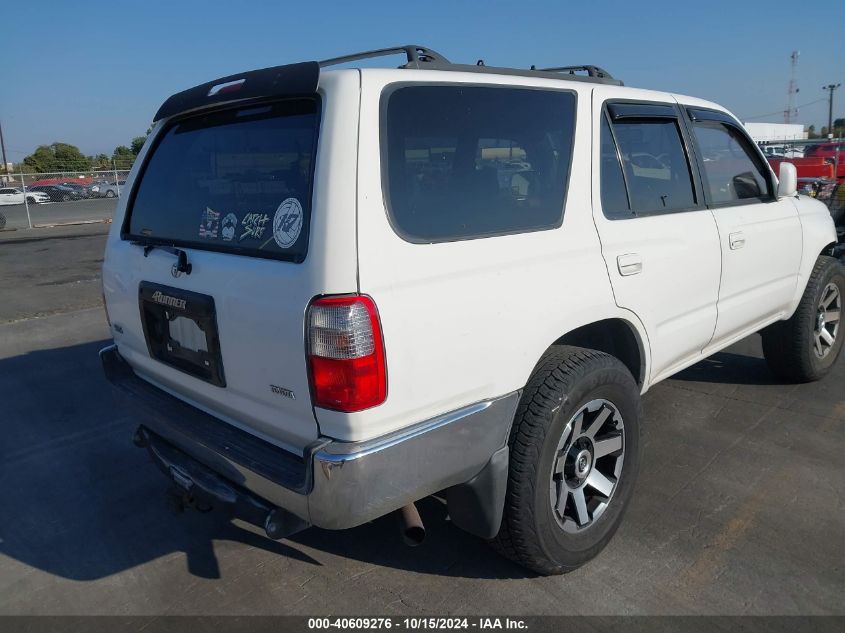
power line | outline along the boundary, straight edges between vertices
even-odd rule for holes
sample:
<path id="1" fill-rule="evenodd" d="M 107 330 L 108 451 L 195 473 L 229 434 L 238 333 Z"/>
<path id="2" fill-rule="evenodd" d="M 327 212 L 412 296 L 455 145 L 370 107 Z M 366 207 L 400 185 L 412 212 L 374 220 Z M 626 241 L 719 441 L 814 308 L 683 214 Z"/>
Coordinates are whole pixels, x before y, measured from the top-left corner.
<path id="1" fill-rule="evenodd" d="M 744 120 L 750 120 L 762 118 L 779 114 L 783 114 L 783 110 L 753 116 L 745 117 L 740 117 Z M 796 109 L 798 109 L 818 103 L 829 100 L 825 97 L 814 101 L 799 105 Z"/>

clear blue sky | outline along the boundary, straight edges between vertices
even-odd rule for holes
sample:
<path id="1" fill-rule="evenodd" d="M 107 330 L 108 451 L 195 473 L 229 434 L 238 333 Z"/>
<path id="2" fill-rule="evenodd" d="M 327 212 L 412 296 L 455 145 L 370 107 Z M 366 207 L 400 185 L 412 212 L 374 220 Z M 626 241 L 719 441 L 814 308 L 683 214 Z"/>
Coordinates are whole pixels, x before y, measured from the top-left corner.
<path id="1" fill-rule="evenodd" d="M 845 82 L 845 2 L 718 0 L 655 2 L 602 0 L 594 2 L 512 0 L 508 2 L 422 1 L 220 1 L 216 0 L 74 1 L 14 2 L 5 7 L 0 47 L 4 75 L 0 89 L 0 112 L 9 160 L 18 161 L 40 144 L 62 141 L 77 145 L 87 154 L 106 152 L 144 132 L 160 102 L 175 91 L 233 72 L 411 42 L 430 46 L 456 61 L 472 63 L 482 57 L 488 65 L 518 66 L 592 63 L 602 66 L 629 85 L 685 93 L 717 101 L 742 118 L 774 112 L 757 120 L 781 121 L 786 103 L 790 52 L 800 50 L 797 105 L 824 99 L 823 84 Z M 820 127 L 827 124 L 827 103 L 819 102 L 801 109 L 798 121 Z M 834 117 L 845 116 L 845 86 L 837 94 Z"/>

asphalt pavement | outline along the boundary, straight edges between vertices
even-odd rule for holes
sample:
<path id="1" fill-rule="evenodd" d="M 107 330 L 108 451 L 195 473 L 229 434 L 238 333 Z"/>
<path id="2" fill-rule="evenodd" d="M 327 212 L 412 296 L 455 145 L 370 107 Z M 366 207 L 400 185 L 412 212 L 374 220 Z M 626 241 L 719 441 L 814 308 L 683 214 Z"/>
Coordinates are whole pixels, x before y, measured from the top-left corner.
<path id="1" fill-rule="evenodd" d="M 86 222 L 105 222 L 112 218 L 117 202 L 117 198 L 96 198 L 65 202 L 52 202 L 29 205 L 29 213 L 33 227 L 41 227 L 59 224 L 68 224 Z M 1 205 L 0 213 L 6 217 L 6 230 L 0 233 L 0 237 L 7 231 L 28 229 L 27 210 L 25 205 Z"/>
<path id="2" fill-rule="evenodd" d="M 0 240 L 0 424 L 0 614 L 379 614 L 402 615 L 491 614 L 845 614 L 845 556 L 841 553 L 845 531 L 845 359 L 823 381 L 802 385 L 779 384 L 762 361 L 758 336 L 750 338 L 654 387 L 644 398 L 643 463 L 637 489 L 625 521 L 608 548 L 588 566 L 562 577 L 539 578 L 498 557 L 482 542 L 450 525 L 440 502 L 430 498 L 419 504 L 429 537 L 419 549 L 403 546 L 392 516 L 342 533 L 312 529 L 277 543 L 248 526 L 231 522 L 221 513 L 170 515 L 165 505 L 166 480 L 131 439 L 139 414 L 116 405 L 99 367 L 97 351 L 110 341 L 96 279 L 105 235 L 80 232 L 78 227 L 53 233 L 48 239 Z"/>

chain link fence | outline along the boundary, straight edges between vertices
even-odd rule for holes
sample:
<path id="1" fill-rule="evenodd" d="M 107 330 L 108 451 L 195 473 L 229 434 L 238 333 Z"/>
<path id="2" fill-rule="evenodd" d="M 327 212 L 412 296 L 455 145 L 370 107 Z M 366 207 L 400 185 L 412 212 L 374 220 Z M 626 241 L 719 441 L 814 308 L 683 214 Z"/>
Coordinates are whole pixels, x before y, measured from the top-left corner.
<path id="1" fill-rule="evenodd" d="M 124 192 L 124 185 L 129 172 L 129 165 L 122 167 L 113 162 L 110 167 L 91 169 L 67 169 L 59 171 L 36 173 L 13 169 L 0 174 L 0 230 L 7 228 L 33 228 L 45 222 L 58 221 L 102 221 L 113 212 L 115 204 L 105 204 L 108 200 L 116 201 Z M 49 206 L 58 203 L 55 207 Z"/>

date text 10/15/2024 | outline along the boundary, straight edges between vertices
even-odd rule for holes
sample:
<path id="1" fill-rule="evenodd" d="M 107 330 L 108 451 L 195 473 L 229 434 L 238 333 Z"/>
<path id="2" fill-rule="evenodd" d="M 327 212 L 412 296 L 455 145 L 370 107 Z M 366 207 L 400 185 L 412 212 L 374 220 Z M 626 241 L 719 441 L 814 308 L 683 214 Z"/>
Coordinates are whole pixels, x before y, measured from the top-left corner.
<path id="1" fill-rule="evenodd" d="M 464 630 L 523 630 L 529 627 L 524 620 L 516 618 L 484 617 L 469 618 L 461 617 L 424 617 L 420 618 L 416 617 L 393 618 L 389 617 L 362 617 L 344 618 L 308 618 L 308 630 L 335 629 L 342 629 L 351 630 L 360 629 L 435 630 L 447 630 L 451 629 Z"/>

